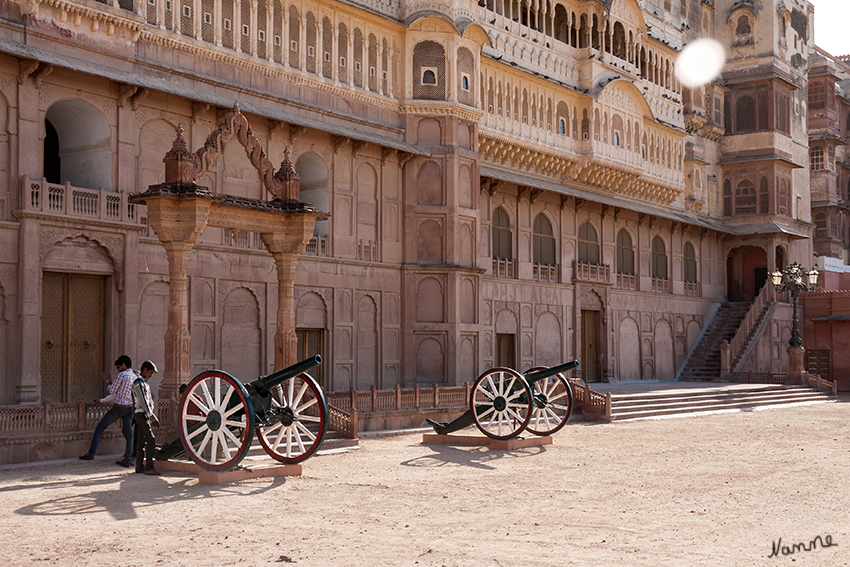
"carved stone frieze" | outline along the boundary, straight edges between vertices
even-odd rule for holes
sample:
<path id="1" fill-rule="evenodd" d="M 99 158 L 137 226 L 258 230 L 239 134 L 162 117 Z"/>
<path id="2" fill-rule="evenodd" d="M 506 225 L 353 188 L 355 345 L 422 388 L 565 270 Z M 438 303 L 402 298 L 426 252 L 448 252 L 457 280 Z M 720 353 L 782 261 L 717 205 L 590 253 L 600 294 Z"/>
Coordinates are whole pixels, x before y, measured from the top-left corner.
<path id="1" fill-rule="evenodd" d="M 46 226 L 42 225 L 40 233 L 39 256 L 39 262 L 42 263 L 48 251 L 57 243 L 65 240 L 82 236 L 88 240 L 95 242 L 107 250 L 108 254 L 113 261 L 116 279 L 116 286 L 119 291 L 123 291 L 124 259 L 124 246 L 125 236 L 121 234 L 109 233 L 84 229 L 65 227 Z"/>

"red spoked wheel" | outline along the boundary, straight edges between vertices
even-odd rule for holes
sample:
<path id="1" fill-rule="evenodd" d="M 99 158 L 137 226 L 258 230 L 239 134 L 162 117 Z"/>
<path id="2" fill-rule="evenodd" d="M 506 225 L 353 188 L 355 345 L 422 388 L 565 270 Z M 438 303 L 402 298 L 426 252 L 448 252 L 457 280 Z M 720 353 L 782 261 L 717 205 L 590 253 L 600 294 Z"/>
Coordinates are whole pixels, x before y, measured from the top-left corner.
<path id="1" fill-rule="evenodd" d="M 531 386 L 533 394 L 533 400 L 531 416 L 527 428 L 529 432 L 539 436 L 550 435 L 564 427 L 570 417 L 573 406 L 573 394 L 568 380 L 560 373 L 547 378 L 535 381 Z M 535 367 L 527 371 L 526 375 L 532 372 L 545 369 L 544 367 Z"/>
<path id="2" fill-rule="evenodd" d="M 305 372 L 285 381 L 271 390 L 271 407 L 258 416 L 256 427 L 257 437 L 269 455 L 283 463 L 292 464 L 304 461 L 315 453 L 321 445 L 328 426 L 328 412 L 327 405 L 322 389 L 314 379 Z"/>
<path id="3" fill-rule="evenodd" d="M 254 427 L 254 412 L 251 401 L 245 388 L 237 379 L 219 369 L 201 373 L 189 383 L 181 398 L 179 414 L 180 435 L 184 448 L 192 460 L 204 469 L 215 471 L 226 470 L 236 466 L 244 457 L 250 448 Z"/>
<path id="4" fill-rule="evenodd" d="M 530 387 L 521 374 L 509 368 L 496 368 L 487 371 L 478 378 L 474 385 L 470 402 L 474 421 L 478 428 L 488 437 L 499 440 L 505 440 L 515 437 L 526 427 L 531 416 L 531 405 L 532 393 Z"/>

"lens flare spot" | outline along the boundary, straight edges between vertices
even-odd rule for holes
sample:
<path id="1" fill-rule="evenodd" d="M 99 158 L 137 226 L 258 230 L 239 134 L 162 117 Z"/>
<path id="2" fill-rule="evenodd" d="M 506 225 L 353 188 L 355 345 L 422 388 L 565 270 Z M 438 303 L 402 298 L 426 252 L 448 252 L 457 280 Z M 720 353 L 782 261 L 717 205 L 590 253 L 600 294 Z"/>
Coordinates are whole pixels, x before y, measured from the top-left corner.
<path id="1" fill-rule="evenodd" d="M 675 64 L 675 74 L 683 86 L 690 88 L 702 86 L 712 81 L 719 75 L 726 60 L 726 54 L 722 45 L 714 39 L 698 39 L 684 47 Z"/>

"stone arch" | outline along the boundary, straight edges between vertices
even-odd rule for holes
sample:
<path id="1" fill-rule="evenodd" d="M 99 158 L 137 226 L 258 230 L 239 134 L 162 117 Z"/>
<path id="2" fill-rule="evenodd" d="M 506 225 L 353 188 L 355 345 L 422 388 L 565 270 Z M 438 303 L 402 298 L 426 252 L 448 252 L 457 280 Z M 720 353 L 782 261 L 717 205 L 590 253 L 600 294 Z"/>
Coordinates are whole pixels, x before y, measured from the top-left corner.
<path id="1" fill-rule="evenodd" d="M 618 351 L 619 377 L 620 381 L 627 381 L 640 380 L 641 376 L 640 335 L 637 321 L 630 317 L 627 317 L 620 322 L 618 333 Z"/>
<path id="2" fill-rule="evenodd" d="M 473 229 L 471 223 L 461 223 L 458 230 L 458 245 L 459 251 L 458 258 L 460 265 L 467 266 L 473 266 L 475 262 L 474 255 L 474 242 Z"/>
<path id="3" fill-rule="evenodd" d="M 473 187 L 472 178 L 472 173 L 468 164 L 461 164 L 458 169 L 458 205 L 461 207 L 470 208 L 474 207 Z"/>
<path id="4" fill-rule="evenodd" d="M 146 122 L 140 129 L 138 137 L 137 172 L 137 192 L 145 192 L 150 186 L 160 184 L 165 181 L 165 172 L 163 164 L 163 148 L 169 148 L 174 139 L 175 125 L 165 119 L 157 118 Z M 208 187 L 215 194 L 216 187 Z"/>
<path id="5" fill-rule="evenodd" d="M 421 205 L 443 205 L 443 195 L 442 170 L 439 164 L 435 161 L 431 160 L 426 160 L 420 167 L 417 177 L 417 203 Z"/>
<path id="6" fill-rule="evenodd" d="M 676 376 L 676 370 L 673 335 L 672 328 L 669 322 L 665 319 L 659 319 L 656 323 L 653 336 L 655 349 L 655 378 L 659 380 L 673 380 Z"/>
<path id="7" fill-rule="evenodd" d="M 257 298 L 247 287 L 237 287 L 228 293 L 223 303 L 220 333 L 221 355 L 221 368 L 226 371 L 239 376 L 253 377 L 260 376 L 264 366 L 261 355 L 261 333 L 259 304 Z"/>
<path id="8" fill-rule="evenodd" d="M 687 323 L 686 331 L 687 335 L 687 350 L 689 354 L 694 347 L 702 331 L 701 325 L 697 320 L 692 320 Z"/>
<path id="9" fill-rule="evenodd" d="M 59 101 L 52 104 L 45 114 L 45 129 L 50 125 L 55 131 L 58 141 L 57 151 L 59 178 L 56 183 L 68 182 L 75 187 L 94 189 L 101 187 L 110 192 L 113 188 L 113 176 L 111 138 L 111 128 L 103 113 L 88 102 L 76 98 Z"/>
<path id="10" fill-rule="evenodd" d="M 357 369 L 355 379 L 357 389 L 368 389 L 373 385 L 380 387 L 378 372 L 378 357 L 379 353 L 378 342 L 378 315 L 377 304 L 374 298 L 369 295 L 364 295 L 357 301 L 356 327 Z"/>
<path id="11" fill-rule="evenodd" d="M 156 362 L 161 360 L 164 366 L 165 357 L 165 335 L 167 331 L 167 317 L 169 305 L 169 283 L 164 280 L 156 280 L 148 284 L 142 292 L 140 301 L 139 320 L 137 331 L 137 356 L 139 361 L 150 360 Z M 157 392 L 162 378 L 160 373 L 156 373 L 150 382 L 152 392 Z M 191 342 L 195 343 L 194 335 Z"/>
<path id="12" fill-rule="evenodd" d="M 298 300 L 296 307 L 296 328 L 325 329 L 327 326 L 327 307 L 323 298 L 317 293 L 311 291 L 301 296 Z"/>
<path id="13" fill-rule="evenodd" d="M 378 204 L 378 177 L 374 167 L 367 163 L 362 163 L 358 166 L 356 175 L 357 185 L 357 208 L 358 238 L 377 242 Z"/>
<path id="14" fill-rule="evenodd" d="M 542 366 L 555 366 L 563 362 L 562 347 L 561 327 L 557 317 L 552 312 L 544 312 L 537 319 L 534 336 L 534 357 L 535 365 Z"/>
<path id="15" fill-rule="evenodd" d="M 512 334 L 516 335 L 518 331 L 518 324 L 517 319 L 514 313 L 507 309 L 503 309 L 497 313 L 496 317 L 495 332 L 501 334 Z"/>
<path id="16" fill-rule="evenodd" d="M 460 283 L 459 295 L 460 303 L 460 323 L 476 323 L 477 306 L 474 282 L 468 278 L 463 278 Z"/>
<path id="17" fill-rule="evenodd" d="M 431 277 L 427 277 L 420 281 L 417 287 L 416 302 L 416 322 L 443 322 L 444 318 L 444 295 L 442 285 L 436 278 Z"/>
<path id="18" fill-rule="evenodd" d="M 421 222 L 418 228 L 417 235 L 417 261 L 421 264 L 438 264 L 442 263 L 443 254 L 442 233 L 442 228 L 438 222 L 434 220 L 426 219 Z"/>
<path id="19" fill-rule="evenodd" d="M 295 166 L 296 172 L 300 178 L 300 200 L 314 205 L 319 211 L 330 212 L 329 189 L 328 185 L 329 179 L 328 168 L 324 160 L 317 154 L 311 151 L 301 155 L 296 159 Z M 328 220 L 317 219 L 314 226 L 314 235 L 327 236 L 328 232 Z"/>
<path id="20" fill-rule="evenodd" d="M 109 251 L 99 243 L 83 235 L 70 237 L 56 243 L 45 253 L 42 262 L 42 270 L 62 272 L 79 272 L 105 274 L 113 274 L 115 269 L 115 260 L 110 255 Z"/>
<path id="21" fill-rule="evenodd" d="M 444 354 L 443 347 L 437 339 L 430 337 L 426 337 L 421 340 L 417 346 L 416 361 L 416 381 L 426 383 L 437 383 L 445 381 L 444 362 Z"/>

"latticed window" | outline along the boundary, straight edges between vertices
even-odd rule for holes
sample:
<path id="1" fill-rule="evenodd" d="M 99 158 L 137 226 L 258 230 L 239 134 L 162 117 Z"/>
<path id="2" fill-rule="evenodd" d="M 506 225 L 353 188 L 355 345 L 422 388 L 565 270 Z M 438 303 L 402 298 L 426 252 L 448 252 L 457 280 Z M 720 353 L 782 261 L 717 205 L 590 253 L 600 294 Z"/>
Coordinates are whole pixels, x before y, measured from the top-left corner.
<path id="1" fill-rule="evenodd" d="M 298 10 L 296 7 L 291 5 L 289 12 L 289 66 L 295 69 L 300 69 L 300 57 L 299 53 L 300 35 L 300 18 Z"/>
<path id="2" fill-rule="evenodd" d="M 748 15 L 741 15 L 738 19 L 737 23 L 736 32 L 736 36 L 744 36 L 751 35 L 752 32 Z"/>
<path id="3" fill-rule="evenodd" d="M 810 109 L 820 109 L 824 108 L 826 99 L 825 94 L 825 90 L 823 84 L 819 82 L 816 82 L 809 85 L 808 100 Z"/>
<path id="4" fill-rule="evenodd" d="M 652 259 L 651 274 L 653 278 L 660 279 L 667 279 L 668 275 L 667 268 L 667 264 L 666 247 L 663 240 L 659 236 L 655 236 L 652 243 Z"/>
<path id="5" fill-rule="evenodd" d="M 690 283 L 697 283 L 697 264 L 695 250 L 693 246 L 690 242 L 686 242 L 684 248 L 684 281 Z"/>
<path id="6" fill-rule="evenodd" d="M 369 75 L 369 90 L 373 92 L 377 92 L 377 40 L 375 34 L 370 34 L 368 38 L 368 53 Z"/>
<path id="7" fill-rule="evenodd" d="M 348 83 L 348 32 L 347 27 L 344 23 L 340 23 L 338 30 L 338 69 L 337 74 L 340 81 L 344 83 Z"/>
<path id="8" fill-rule="evenodd" d="M 815 215 L 815 234 L 816 238 L 826 238 L 828 235 L 827 216 L 823 213 L 819 213 Z"/>
<path id="9" fill-rule="evenodd" d="M 241 39 L 241 51 L 246 54 L 251 54 L 251 37 L 250 33 L 251 23 L 251 3 L 246 0 L 242 0 L 240 13 L 242 30 Z"/>
<path id="10" fill-rule="evenodd" d="M 165 0 L 164 13 L 164 24 L 166 29 L 170 31 L 173 30 L 174 17 L 173 4 L 171 0 Z M 232 11 L 232 5 L 231 8 Z"/>
<path id="11" fill-rule="evenodd" d="M 382 69 L 382 93 L 386 95 L 389 93 L 389 80 L 388 76 L 389 68 L 389 49 L 387 40 L 385 38 L 382 42 L 381 71 Z"/>
<path id="12" fill-rule="evenodd" d="M 759 212 L 762 214 L 767 214 L 769 211 L 769 192 L 768 181 L 766 177 L 762 177 L 760 181 L 759 196 Z"/>
<path id="13" fill-rule="evenodd" d="M 503 259 L 507 260 L 512 259 L 512 234 L 509 217 L 505 210 L 500 207 L 493 212 L 492 235 L 492 258 L 497 259 Z"/>
<path id="14" fill-rule="evenodd" d="M 750 179 L 743 179 L 737 185 L 735 197 L 735 215 L 742 215 L 755 214 L 756 210 L 756 196 L 754 184 Z"/>
<path id="15" fill-rule="evenodd" d="M 599 247 L 597 233 L 595 229 L 589 222 L 585 222 L 579 227 L 578 236 L 578 261 L 582 263 L 590 264 L 599 265 Z"/>
<path id="16" fill-rule="evenodd" d="M 267 39 L 266 35 L 268 26 L 267 21 L 267 11 L 266 0 L 259 0 L 257 6 L 257 27 L 258 31 L 257 38 L 257 56 L 264 59 L 267 57 Z"/>
<path id="17" fill-rule="evenodd" d="M 221 8 L 222 10 L 222 27 L 221 34 L 223 47 L 234 48 L 233 31 L 234 5 L 232 0 L 222 0 Z"/>
<path id="18" fill-rule="evenodd" d="M 193 37 L 194 33 L 193 6 L 193 0 L 181 0 L 180 5 L 181 5 L 180 16 L 180 33 L 186 36 Z"/>
<path id="19" fill-rule="evenodd" d="M 279 1 L 273 0 L 274 9 L 273 20 L 273 27 L 274 39 L 273 43 L 274 47 L 273 56 L 275 61 L 280 64 L 283 64 L 284 60 L 283 53 L 283 34 L 284 24 L 283 9 Z"/>
<path id="20" fill-rule="evenodd" d="M 556 265 L 555 256 L 555 241 L 551 224 L 544 214 L 539 214 L 535 219 L 533 226 L 533 263 L 552 266 Z"/>
<path id="21" fill-rule="evenodd" d="M 749 96 L 742 96 L 736 100 L 736 131 L 756 130 L 756 122 L 755 103 L 753 98 Z"/>
<path id="22" fill-rule="evenodd" d="M 787 180 L 783 178 L 779 180 L 779 189 L 778 210 L 779 214 L 785 215 L 789 215 L 789 207 L 790 197 L 788 187 Z"/>
<path id="23" fill-rule="evenodd" d="M 474 58 L 471 51 L 464 47 L 460 47 L 457 52 L 457 73 L 458 95 L 458 102 L 470 106 L 475 106 L 474 91 L 474 87 L 472 79 L 475 71 L 474 66 Z M 464 88 L 464 80 L 466 80 L 466 85 Z"/>
<path id="24" fill-rule="evenodd" d="M 353 48 L 352 58 L 354 62 L 353 73 L 353 78 L 355 86 L 359 88 L 363 88 L 363 72 L 362 68 L 363 60 L 363 48 L 364 42 L 362 33 L 359 28 L 355 28 L 354 33 L 352 50 Z"/>
<path id="25" fill-rule="evenodd" d="M 835 149 L 831 144 L 828 148 L 827 157 L 828 155 L 827 168 L 831 171 L 835 169 Z"/>
<path id="26" fill-rule="evenodd" d="M 323 20 L 322 31 L 322 50 L 321 54 L 322 60 L 322 73 L 325 78 L 329 79 L 333 79 L 333 27 L 329 18 L 325 17 Z"/>
<path id="27" fill-rule="evenodd" d="M 317 25 L 317 20 L 312 12 L 307 12 L 306 17 L 306 47 L 307 51 L 305 55 L 305 69 L 307 72 L 315 74 L 317 72 L 316 59 L 317 35 L 318 30 Z"/>
<path id="28" fill-rule="evenodd" d="M 215 31 L 213 19 L 213 15 L 215 12 L 215 4 L 214 0 L 202 0 L 201 6 L 204 16 L 201 23 L 201 33 L 203 41 L 211 43 L 215 41 Z"/>
<path id="29" fill-rule="evenodd" d="M 810 167 L 812 171 L 819 171 L 824 169 L 824 153 L 822 147 L 813 147 L 810 151 Z"/>
<path id="30" fill-rule="evenodd" d="M 635 271 L 634 250 L 631 236 L 625 229 L 621 229 L 618 233 L 617 240 L 617 264 L 616 269 L 618 274 L 634 275 Z"/>
<path id="31" fill-rule="evenodd" d="M 446 100 L 446 82 L 445 71 L 446 67 L 445 54 L 443 46 L 433 41 L 422 41 L 414 46 L 413 59 L 413 97 L 417 99 L 432 100 Z M 434 81 L 426 83 L 426 78 Z"/>

